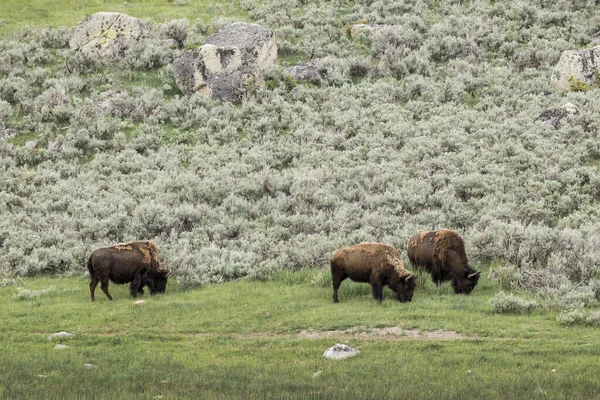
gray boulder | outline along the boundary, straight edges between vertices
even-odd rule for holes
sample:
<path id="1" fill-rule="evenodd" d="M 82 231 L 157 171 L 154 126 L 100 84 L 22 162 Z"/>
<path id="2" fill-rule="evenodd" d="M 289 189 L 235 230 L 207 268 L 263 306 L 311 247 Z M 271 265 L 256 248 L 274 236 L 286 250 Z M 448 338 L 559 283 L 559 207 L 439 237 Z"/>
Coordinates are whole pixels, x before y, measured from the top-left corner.
<path id="1" fill-rule="evenodd" d="M 319 68 L 309 63 L 302 63 L 302 62 L 284 69 L 283 74 L 289 76 L 298 81 L 313 83 L 319 83 L 323 75 L 323 71 Z"/>
<path id="2" fill-rule="evenodd" d="M 575 115 L 579 114 L 579 110 L 573 103 L 567 103 L 560 107 L 555 107 L 548 109 L 543 112 L 536 118 L 534 122 L 553 127 L 557 128 L 562 120 L 566 118 L 567 119 Z"/>
<path id="3" fill-rule="evenodd" d="M 305 96 L 305 89 L 303 85 L 296 85 L 289 93 L 290 98 L 297 101 L 302 100 Z"/>
<path id="4" fill-rule="evenodd" d="M 238 22 L 230 25 L 222 29 L 208 38 L 206 44 L 222 47 L 231 47 L 240 48 L 242 59 L 245 63 L 254 62 L 260 69 L 274 64 L 277 56 L 277 47 L 273 37 L 273 31 L 257 24 Z"/>
<path id="5" fill-rule="evenodd" d="M 0 129 L 0 139 L 8 139 L 12 138 L 16 136 L 18 132 L 14 129 L 6 128 L 8 129 Z"/>
<path id="6" fill-rule="evenodd" d="M 569 79 L 572 78 L 575 82 L 579 81 L 588 85 L 595 84 L 596 74 L 600 72 L 600 45 L 591 49 L 579 50 L 568 50 L 563 52 L 551 76 L 551 86 L 560 90 L 570 90 L 570 85 Z"/>
<path id="7" fill-rule="evenodd" d="M 256 24 L 238 22 L 228 26 L 208 38 L 206 44 L 198 48 L 188 51 L 173 61 L 173 67 L 176 84 L 182 92 L 187 95 L 199 92 L 209 98 L 223 100 L 235 100 L 239 98 L 244 85 L 260 81 L 260 69 L 274 64 L 277 54 L 277 48 L 273 36 L 273 31 Z"/>
<path id="8" fill-rule="evenodd" d="M 92 53 L 102 57 L 118 57 L 123 55 L 125 50 L 132 46 L 136 42 L 148 36 L 150 29 L 149 25 L 138 19 L 125 14 L 113 12 L 100 12 L 90 16 L 78 24 L 75 28 L 69 43 L 72 49 L 78 51 Z"/>

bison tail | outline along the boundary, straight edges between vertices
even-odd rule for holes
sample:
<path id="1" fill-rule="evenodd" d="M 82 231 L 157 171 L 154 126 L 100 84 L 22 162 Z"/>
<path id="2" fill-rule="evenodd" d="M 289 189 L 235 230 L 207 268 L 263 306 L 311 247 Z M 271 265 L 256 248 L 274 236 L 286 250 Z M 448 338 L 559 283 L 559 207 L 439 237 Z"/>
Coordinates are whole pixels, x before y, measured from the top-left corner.
<path id="1" fill-rule="evenodd" d="M 92 256 L 90 256 L 88 260 L 88 264 L 87 265 L 90 276 L 91 279 L 93 275 L 93 273 Z"/>

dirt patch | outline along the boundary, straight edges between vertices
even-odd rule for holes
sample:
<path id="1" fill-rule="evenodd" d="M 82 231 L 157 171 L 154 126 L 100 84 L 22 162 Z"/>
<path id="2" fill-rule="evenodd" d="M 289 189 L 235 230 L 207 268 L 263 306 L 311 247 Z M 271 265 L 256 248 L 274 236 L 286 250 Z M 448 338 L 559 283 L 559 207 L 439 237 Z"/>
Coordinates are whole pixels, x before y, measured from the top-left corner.
<path id="1" fill-rule="evenodd" d="M 309 329 L 301 331 L 298 335 L 299 338 L 314 339 L 318 339 L 332 337 L 372 338 L 393 340 L 408 339 L 452 340 L 459 339 L 465 339 L 469 337 L 454 331 L 434 330 L 436 331 L 424 331 L 417 329 L 403 329 L 399 327 L 373 328 L 356 327 L 343 330 L 319 331 Z"/>
<path id="2" fill-rule="evenodd" d="M 399 327 L 374 328 L 358 327 L 353 327 L 343 330 L 334 330 L 322 331 L 310 329 L 301 331 L 297 334 L 285 333 L 280 333 L 272 331 L 255 332 L 243 334 L 227 333 L 222 334 L 218 333 L 200 332 L 193 334 L 184 334 L 175 332 L 166 334 L 166 336 L 177 336 L 186 337 L 191 336 L 201 338 L 224 337 L 229 337 L 237 339 L 267 339 L 290 338 L 296 337 L 302 339 L 313 339 L 334 338 L 344 340 L 352 338 L 369 339 L 395 340 L 410 339 L 433 340 L 449 340 L 466 339 L 473 338 L 454 331 L 437 330 L 431 331 L 424 331 L 417 329 L 403 329 Z M 100 336 L 124 336 L 132 334 L 128 331 L 118 331 L 116 332 L 100 332 L 94 334 Z"/>

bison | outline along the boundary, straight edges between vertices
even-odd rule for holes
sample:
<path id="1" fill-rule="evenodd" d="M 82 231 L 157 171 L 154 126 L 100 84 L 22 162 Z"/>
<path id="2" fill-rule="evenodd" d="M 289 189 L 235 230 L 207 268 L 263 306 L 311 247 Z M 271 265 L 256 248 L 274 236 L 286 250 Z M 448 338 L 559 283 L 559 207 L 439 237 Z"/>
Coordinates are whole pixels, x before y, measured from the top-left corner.
<path id="1" fill-rule="evenodd" d="M 469 265 L 465 250 L 463 239 L 455 232 L 448 230 L 440 230 L 436 231 L 425 231 L 410 238 L 408 242 L 408 249 L 407 254 L 410 261 L 413 266 L 423 269 L 431 273 L 433 281 L 438 285 L 445 281 L 451 281 L 455 293 L 460 294 L 469 294 L 477 284 L 480 276 L 480 272 L 473 269 Z"/>
<path id="2" fill-rule="evenodd" d="M 412 300 L 416 283 L 416 277 L 404 268 L 399 252 L 391 246 L 383 243 L 361 243 L 356 245 L 344 247 L 335 251 L 330 260 L 333 289 L 333 301 L 338 303 L 338 289 L 342 281 L 347 278 L 357 282 L 367 282 L 371 284 L 373 296 L 377 301 L 381 302 L 383 298 L 383 286 L 387 284 L 389 288 L 395 292 L 398 301 L 407 302 Z"/>
<path id="3" fill-rule="evenodd" d="M 90 285 L 91 302 L 95 301 L 95 289 L 98 283 L 101 282 L 101 289 L 111 301 L 111 296 L 108 291 L 108 279 L 117 284 L 122 284 L 131 282 L 130 287 L 131 296 L 135 297 L 139 294 L 143 294 L 143 286 L 148 286 L 151 294 L 164 293 L 166 288 L 167 279 L 171 272 L 160 268 L 156 246 L 151 241 L 136 241 L 98 249 L 91 254 L 88 263 L 88 268 L 91 280 Z"/>

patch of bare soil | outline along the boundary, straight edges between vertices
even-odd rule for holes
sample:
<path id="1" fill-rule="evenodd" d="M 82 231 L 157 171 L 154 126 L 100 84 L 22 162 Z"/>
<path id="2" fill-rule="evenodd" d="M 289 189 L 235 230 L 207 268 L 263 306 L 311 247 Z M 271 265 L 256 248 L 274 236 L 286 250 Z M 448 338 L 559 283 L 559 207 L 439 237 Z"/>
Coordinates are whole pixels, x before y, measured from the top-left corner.
<path id="1" fill-rule="evenodd" d="M 240 334 L 196 333 L 191 336 L 207 338 L 218 336 L 228 336 L 240 339 L 265 338 L 265 339 L 290 338 L 295 336 L 302 339 L 317 339 L 328 338 L 347 339 L 352 338 L 375 339 L 393 340 L 412 339 L 435 340 L 449 340 L 466 339 L 470 337 L 454 331 L 435 330 L 433 331 L 424 331 L 417 329 L 403 329 L 399 327 L 374 328 L 358 327 L 353 327 L 343 330 L 334 330 L 322 331 L 310 329 L 300 331 L 297 335 L 286 333 L 279 333 L 271 331 Z M 120 331 L 116 332 L 96 333 L 101 336 L 116 336 L 129 335 L 130 331 Z M 170 333 L 171 336 L 189 336 L 186 334 Z"/>
<path id="2" fill-rule="evenodd" d="M 434 330 L 436 331 L 424 331 L 417 329 L 403 329 L 399 327 L 373 328 L 356 327 L 343 330 L 319 331 L 310 329 L 301 331 L 298 335 L 299 338 L 314 339 L 333 337 L 344 338 L 344 337 L 386 339 L 390 340 L 413 339 L 446 340 L 464 339 L 469 337 L 454 331 Z"/>

